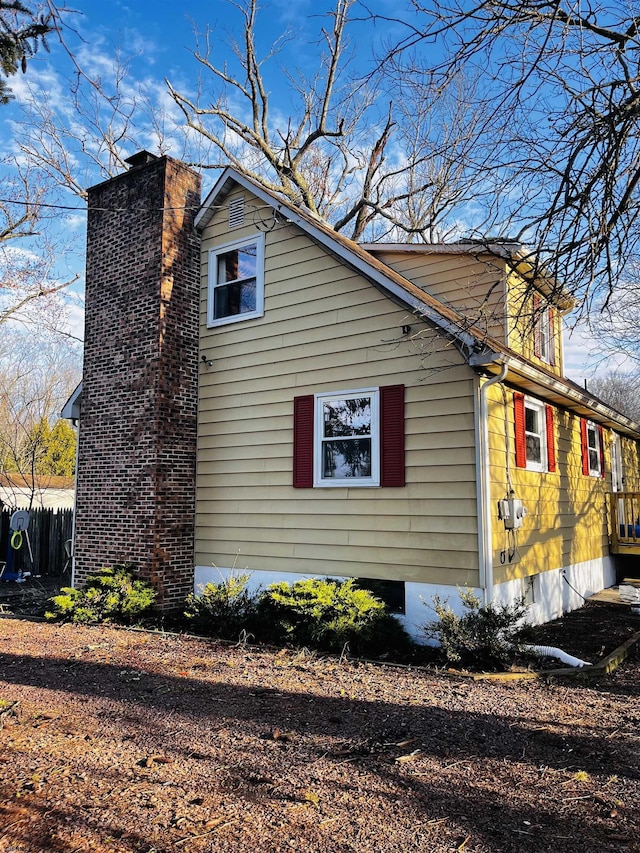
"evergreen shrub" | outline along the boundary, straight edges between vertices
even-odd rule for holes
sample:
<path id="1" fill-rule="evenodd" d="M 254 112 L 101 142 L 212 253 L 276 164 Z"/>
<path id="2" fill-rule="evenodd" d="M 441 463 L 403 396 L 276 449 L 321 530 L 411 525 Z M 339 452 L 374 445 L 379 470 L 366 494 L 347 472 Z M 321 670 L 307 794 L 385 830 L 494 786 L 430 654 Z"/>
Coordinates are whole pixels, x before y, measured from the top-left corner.
<path id="1" fill-rule="evenodd" d="M 89 624 L 107 622 L 130 625 L 137 621 L 149 611 L 155 599 L 156 594 L 151 585 L 145 581 L 135 579 L 133 563 L 123 563 L 107 567 L 90 576 L 85 587 L 81 589 L 65 587 L 61 589 L 60 594 L 50 598 L 51 609 L 45 613 L 47 619 L 53 621 L 64 621 L 79 624 Z"/>
<path id="2" fill-rule="evenodd" d="M 527 612 L 524 599 L 518 599 L 512 604 L 489 604 L 483 606 L 471 589 L 462 589 L 459 594 L 466 611 L 461 617 L 453 611 L 446 600 L 442 601 L 439 596 L 434 596 L 430 606 L 438 618 L 425 624 L 422 630 L 427 640 L 437 642 L 440 648 L 440 654 L 446 664 L 474 668 L 503 669 L 511 663 L 516 655 L 525 653 L 524 646 L 530 636 L 530 627 L 522 622 Z"/>
<path id="3" fill-rule="evenodd" d="M 207 583 L 200 595 L 192 594 L 187 597 L 184 615 L 189 627 L 196 632 L 208 636 L 226 639 L 237 639 L 243 633 L 254 633 L 257 607 L 256 597 L 248 592 L 247 585 L 250 575 L 246 574 L 231 575 L 218 583 Z"/>

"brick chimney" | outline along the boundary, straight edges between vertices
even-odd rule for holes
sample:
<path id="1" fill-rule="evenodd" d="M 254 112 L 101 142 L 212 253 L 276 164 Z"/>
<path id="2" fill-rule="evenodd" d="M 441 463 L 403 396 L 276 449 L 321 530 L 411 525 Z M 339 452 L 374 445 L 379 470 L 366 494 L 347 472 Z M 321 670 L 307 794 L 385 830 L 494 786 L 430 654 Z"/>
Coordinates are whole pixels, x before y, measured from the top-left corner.
<path id="1" fill-rule="evenodd" d="M 199 286 L 199 236 L 192 225 L 200 203 L 201 177 L 179 161 L 142 152 L 129 159 L 129 171 L 88 190 L 85 345 L 76 488 L 75 544 L 75 584 L 81 587 L 88 574 L 115 562 L 132 561 L 157 590 L 160 609 L 175 609 L 193 588 Z"/>

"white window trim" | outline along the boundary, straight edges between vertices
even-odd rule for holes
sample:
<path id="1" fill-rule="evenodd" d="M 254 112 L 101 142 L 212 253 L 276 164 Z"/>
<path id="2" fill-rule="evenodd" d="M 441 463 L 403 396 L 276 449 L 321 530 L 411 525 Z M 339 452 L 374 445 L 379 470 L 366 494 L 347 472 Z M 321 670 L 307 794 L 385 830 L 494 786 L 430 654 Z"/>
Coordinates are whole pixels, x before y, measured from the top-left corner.
<path id="1" fill-rule="evenodd" d="M 544 473 L 548 472 L 548 458 L 547 439 L 546 416 L 546 405 L 535 398 L 525 397 L 524 405 L 525 407 L 525 455 L 526 453 L 526 440 L 527 434 L 537 435 L 540 439 L 540 448 L 541 462 L 536 462 L 526 458 L 526 468 L 529 470 Z M 539 421 L 541 428 L 540 433 L 528 433 L 526 426 L 526 408 L 538 410 L 539 416 Z"/>
<path id="2" fill-rule="evenodd" d="M 208 286 L 207 309 L 207 327 L 211 328 L 256 318 L 264 315 L 264 272 L 265 236 L 262 232 L 249 237 L 241 239 L 210 249 L 208 256 Z M 214 293 L 217 286 L 218 257 L 223 254 L 252 244 L 256 244 L 256 307 L 254 311 L 239 314 L 221 318 L 214 318 Z"/>
<path id="3" fill-rule="evenodd" d="M 587 419 L 586 426 L 587 447 L 586 449 L 589 465 L 589 476 L 601 478 L 602 474 L 602 467 L 603 449 L 600 440 L 600 433 L 597 424 L 588 420 Z M 592 431 L 595 437 L 595 448 L 597 459 L 597 468 L 592 468 L 591 463 L 591 455 L 589 443 L 589 432 Z"/>
<path id="4" fill-rule="evenodd" d="M 380 402 L 379 387 L 314 394 L 314 488 L 349 488 L 378 487 L 380 483 Z M 371 476 L 367 478 L 323 478 L 322 473 L 323 415 L 323 401 L 365 396 L 371 397 Z"/>

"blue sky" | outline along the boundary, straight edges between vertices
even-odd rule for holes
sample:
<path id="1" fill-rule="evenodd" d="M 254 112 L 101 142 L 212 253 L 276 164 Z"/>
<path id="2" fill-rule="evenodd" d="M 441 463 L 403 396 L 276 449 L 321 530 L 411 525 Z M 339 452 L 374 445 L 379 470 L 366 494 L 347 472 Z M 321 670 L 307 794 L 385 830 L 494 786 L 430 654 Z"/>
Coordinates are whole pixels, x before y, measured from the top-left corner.
<path id="1" fill-rule="evenodd" d="M 166 117 L 165 129 L 170 140 L 182 117 L 166 92 L 165 77 L 180 91 L 195 92 L 199 68 L 191 53 L 195 46 L 194 28 L 203 33 L 208 26 L 215 29 L 211 41 L 217 63 L 232 57 L 229 40 L 242 37 L 242 17 L 236 8 L 226 2 L 191 2 L 187 5 L 174 2 L 100 2 L 80 0 L 71 6 L 79 12 L 66 15 L 69 26 L 65 38 L 82 68 L 92 76 L 101 76 L 106 83 L 112 75 L 114 58 L 119 53 L 127 65 L 127 75 L 123 84 L 124 97 L 135 98 L 141 86 L 156 112 Z M 283 0 L 264 1 L 260 12 L 257 47 L 259 54 L 266 55 L 276 38 L 288 29 L 296 36 L 285 45 L 274 65 L 311 72 L 318 53 L 318 33 L 321 25 L 328 26 L 330 22 L 323 14 L 334 5 L 304 0 L 294 3 Z M 17 98 L 14 105 L 2 108 L 3 134 L 10 141 L 19 135 L 20 110 L 31 88 L 39 92 L 39 97 L 72 127 L 76 120 L 69 92 L 69 80 L 74 70 L 68 56 L 52 38 L 50 55 L 41 50 L 30 64 L 26 76 L 11 81 Z M 60 254 L 57 272 L 62 278 L 83 270 L 85 215 L 80 211 L 59 212 L 55 217 L 69 239 L 69 254 Z M 373 27 L 365 22 L 355 24 L 350 31 L 359 71 L 363 74 L 372 66 L 374 50 L 401 30 L 390 25 Z M 565 336 L 566 373 L 578 382 L 592 372 L 596 363 L 590 354 L 594 344 L 583 329 Z M 128 153 L 144 148 L 154 149 L 158 133 L 145 115 L 138 117 Z M 84 186 L 99 182 L 103 177 L 86 157 L 76 150 L 73 163 L 80 184 Z M 279 75 L 267 72 L 266 80 L 276 98 L 276 107 L 286 115 L 291 108 L 290 94 Z M 69 303 L 74 329 L 79 332 L 82 319 L 81 288 L 79 283 L 69 292 Z M 405 4 L 386 0 L 375 0 L 369 7 L 382 14 L 401 15 Z M 60 198 L 65 204 L 82 208 L 80 201 L 67 192 Z M 167 153 L 182 156 L 178 137 Z"/>

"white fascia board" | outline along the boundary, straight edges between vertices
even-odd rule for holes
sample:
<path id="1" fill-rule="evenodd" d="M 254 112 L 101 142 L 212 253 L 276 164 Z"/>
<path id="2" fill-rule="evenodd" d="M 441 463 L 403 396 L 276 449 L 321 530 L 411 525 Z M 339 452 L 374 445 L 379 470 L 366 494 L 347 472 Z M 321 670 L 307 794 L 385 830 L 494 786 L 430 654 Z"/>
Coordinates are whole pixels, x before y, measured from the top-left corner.
<path id="1" fill-rule="evenodd" d="M 60 414 L 61 418 L 71 420 L 78 420 L 80 417 L 80 405 L 82 393 L 82 382 L 80 382 L 64 405 Z"/>
<path id="2" fill-rule="evenodd" d="M 228 181 L 232 180 L 270 206 L 286 220 L 296 225 L 312 239 L 338 257 L 355 270 L 386 291 L 421 317 L 432 323 L 447 335 L 457 340 L 471 352 L 477 347 L 478 341 L 475 337 L 444 317 L 436 310 L 408 292 L 398 284 L 373 267 L 357 254 L 335 239 L 321 227 L 315 227 L 306 217 L 299 215 L 293 207 L 284 202 L 280 202 L 254 182 L 228 166 L 221 175 L 206 199 L 195 221 L 196 228 L 204 228 L 213 214 L 213 210 L 217 197 L 223 192 Z M 306 211 L 309 218 L 315 215 L 310 211 Z"/>

